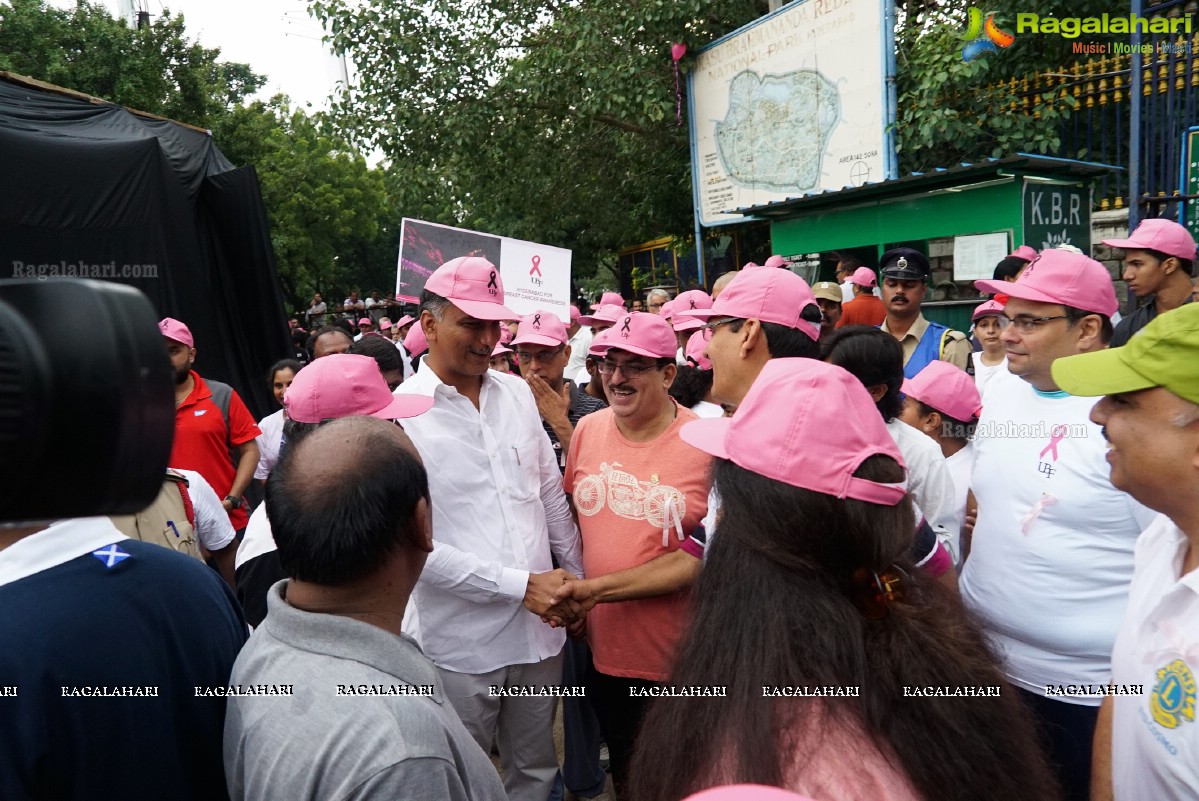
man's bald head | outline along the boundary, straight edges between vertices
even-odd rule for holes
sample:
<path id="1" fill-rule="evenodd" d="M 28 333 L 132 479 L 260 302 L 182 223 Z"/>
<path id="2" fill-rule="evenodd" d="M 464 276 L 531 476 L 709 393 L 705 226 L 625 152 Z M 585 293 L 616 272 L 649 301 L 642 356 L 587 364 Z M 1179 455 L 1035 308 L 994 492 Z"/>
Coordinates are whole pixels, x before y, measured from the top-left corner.
<path id="1" fill-rule="evenodd" d="M 719 295 L 736 276 L 737 272 L 727 272 L 717 277 L 712 286 L 711 296 L 714 301 Z"/>
<path id="2" fill-rule="evenodd" d="M 344 585 L 371 576 L 397 548 L 410 547 L 425 551 L 416 512 L 421 500 L 428 500 L 428 478 L 414 445 L 402 429 L 392 423 L 369 417 L 349 417 L 325 423 L 288 448 L 271 474 L 266 486 L 266 504 L 282 568 L 290 578 L 326 586 Z"/>

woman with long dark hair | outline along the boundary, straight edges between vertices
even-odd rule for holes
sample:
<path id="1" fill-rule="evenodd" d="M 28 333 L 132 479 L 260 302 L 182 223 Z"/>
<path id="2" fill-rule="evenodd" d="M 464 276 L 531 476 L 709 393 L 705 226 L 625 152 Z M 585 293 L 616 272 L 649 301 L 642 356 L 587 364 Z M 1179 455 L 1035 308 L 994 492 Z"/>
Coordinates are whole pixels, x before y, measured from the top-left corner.
<path id="1" fill-rule="evenodd" d="M 693 421 L 681 431 L 685 441 L 718 457 L 712 475 L 722 502 L 720 530 L 696 587 L 694 622 L 680 649 L 671 683 L 678 687 L 725 686 L 724 697 L 658 698 L 647 715 L 635 751 L 630 786 L 633 801 L 674 801 L 707 787 L 738 782 L 778 786 L 826 801 L 1000 800 L 1039 801 L 1058 797 L 1026 710 L 1002 676 L 979 630 L 952 594 L 911 566 L 912 515 L 900 454 L 865 388 L 844 369 L 808 359 L 770 360 L 733 418 Z"/>

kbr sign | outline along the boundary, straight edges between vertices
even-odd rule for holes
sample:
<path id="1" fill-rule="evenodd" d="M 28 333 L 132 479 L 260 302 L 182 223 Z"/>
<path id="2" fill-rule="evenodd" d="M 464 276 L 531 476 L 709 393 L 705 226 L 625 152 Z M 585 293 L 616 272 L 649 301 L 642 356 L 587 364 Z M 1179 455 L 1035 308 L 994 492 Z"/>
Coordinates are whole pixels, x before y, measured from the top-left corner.
<path id="1" fill-rule="evenodd" d="M 1038 182 L 1026 181 L 1023 190 L 1023 243 L 1040 250 L 1066 244 L 1074 246 L 1089 256 L 1091 245 L 1091 190 L 1089 186 L 1047 184 Z"/>

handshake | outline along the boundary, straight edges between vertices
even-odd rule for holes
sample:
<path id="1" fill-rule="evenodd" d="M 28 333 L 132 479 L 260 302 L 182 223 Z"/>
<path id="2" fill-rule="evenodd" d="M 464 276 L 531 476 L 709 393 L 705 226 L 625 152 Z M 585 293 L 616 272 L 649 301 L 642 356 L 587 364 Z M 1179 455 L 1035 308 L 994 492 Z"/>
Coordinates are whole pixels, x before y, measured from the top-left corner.
<path id="1" fill-rule="evenodd" d="M 584 631 L 587 612 L 595 605 L 597 599 L 585 580 L 580 580 L 568 571 L 559 568 L 548 572 L 530 574 L 523 603 L 526 609 L 541 617 L 543 621 L 552 627 L 565 627 L 571 637 L 581 637 Z"/>

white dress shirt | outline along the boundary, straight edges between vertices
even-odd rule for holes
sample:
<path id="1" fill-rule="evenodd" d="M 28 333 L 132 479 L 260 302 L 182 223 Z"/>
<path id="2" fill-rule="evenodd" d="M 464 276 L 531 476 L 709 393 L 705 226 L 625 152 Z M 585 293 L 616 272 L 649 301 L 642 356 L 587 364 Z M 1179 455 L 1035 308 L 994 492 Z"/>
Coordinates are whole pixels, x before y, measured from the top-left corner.
<path id="1" fill-rule="evenodd" d="M 564 371 L 565 377 L 573 379 L 578 383 L 577 379 L 581 373 L 584 377 L 582 383 L 587 383 L 588 378 L 585 367 L 585 362 L 593 337 L 591 329 L 585 326 L 580 326 L 574 336 L 569 338 L 567 343 L 571 349 L 571 354 Z"/>
<path id="2" fill-rule="evenodd" d="M 479 409 L 467 398 L 441 381 L 424 357 L 420 371 L 397 388 L 396 394 L 432 395 L 436 401 L 430 411 L 404 420 L 402 425 L 420 452 L 429 477 L 434 546 L 414 591 L 404 626 L 405 632 L 418 639 L 426 655 L 440 668 L 477 675 L 511 665 L 537 662 L 559 654 L 565 642 L 565 631 L 550 627 L 522 606 L 529 575 L 552 570 L 551 550 L 565 570 L 582 577 L 581 547 L 554 455 L 530 389 L 521 378 L 488 370 L 482 379 Z"/>

